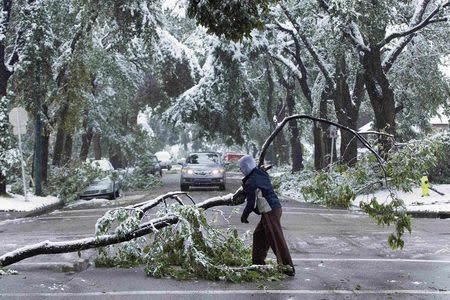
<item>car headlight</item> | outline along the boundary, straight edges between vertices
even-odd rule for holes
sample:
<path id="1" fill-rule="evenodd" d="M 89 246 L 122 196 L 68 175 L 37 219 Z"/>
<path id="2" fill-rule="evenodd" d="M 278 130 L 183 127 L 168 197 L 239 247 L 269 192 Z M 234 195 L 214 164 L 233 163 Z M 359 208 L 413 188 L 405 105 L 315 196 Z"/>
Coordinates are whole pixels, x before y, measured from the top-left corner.
<path id="1" fill-rule="evenodd" d="M 225 170 L 223 169 L 214 169 L 212 172 L 213 175 L 217 175 L 223 173 L 224 173 Z"/>
<path id="2" fill-rule="evenodd" d="M 185 168 L 181 170 L 182 173 L 191 174 L 189 175 L 193 174 L 193 170 L 188 168 Z"/>

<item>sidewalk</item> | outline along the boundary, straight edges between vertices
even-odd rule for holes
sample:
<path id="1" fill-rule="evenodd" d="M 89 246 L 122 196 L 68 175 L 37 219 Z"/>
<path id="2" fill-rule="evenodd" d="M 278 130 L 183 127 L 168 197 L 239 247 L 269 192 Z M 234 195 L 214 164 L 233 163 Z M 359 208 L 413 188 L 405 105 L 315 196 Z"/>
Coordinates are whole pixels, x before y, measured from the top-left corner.
<path id="1" fill-rule="evenodd" d="M 28 201 L 26 201 L 24 196 L 20 195 L 13 194 L 9 194 L 6 196 L 0 196 L 0 221 L 10 219 L 29 217 L 40 215 L 51 211 L 55 209 L 63 207 L 63 202 L 56 197 L 49 196 L 45 197 L 39 197 L 29 194 L 28 195 Z"/>

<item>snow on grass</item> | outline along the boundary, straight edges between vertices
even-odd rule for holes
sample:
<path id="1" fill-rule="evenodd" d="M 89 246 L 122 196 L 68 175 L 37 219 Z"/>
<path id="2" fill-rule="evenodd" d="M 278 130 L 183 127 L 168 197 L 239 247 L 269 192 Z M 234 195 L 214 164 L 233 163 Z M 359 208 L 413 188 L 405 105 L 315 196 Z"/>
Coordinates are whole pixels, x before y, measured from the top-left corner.
<path id="1" fill-rule="evenodd" d="M 41 197 L 29 194 L 28 195 L 28 201 L 25 201 L 25 196 L 10 193 L 6 196 L 0 196 L 0 211 L 32 211 L 36 209 L 54 204 L 59 203 L 60 200 L 56 197 L 53 196 Z"/>
<path id="2" fill-rule="evenodd" d="M 407 193 L 401 191 L 397 191 L 397 196 L 405 202 L 406 209 L 411 212 L 414 211 L 443 212 L 450 212 L 450 184 L 434 185 L 433 187 L 438 191 L 446 195 L 442 196 L 431 190 L 429 190 L 430 196 L 422 197 L 421 188 L 413 188 L 412 192 Z M 381 190 L 372 195 L 361 195 L 357 196 L 353 203 L 357 207 L 361 201 L 368 202 L 375 196 L 380 203 L 390 202 L 389 193 L 387 190 Z"/>

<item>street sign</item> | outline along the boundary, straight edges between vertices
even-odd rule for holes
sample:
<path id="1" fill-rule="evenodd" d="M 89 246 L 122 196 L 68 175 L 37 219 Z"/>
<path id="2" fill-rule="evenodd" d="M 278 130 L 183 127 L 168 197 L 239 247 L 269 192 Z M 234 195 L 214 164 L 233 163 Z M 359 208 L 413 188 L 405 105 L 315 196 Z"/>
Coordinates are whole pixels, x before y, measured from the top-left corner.
<path id="1" fill-rule="evenodd" d="M 334 139 L 336 139 L 338 134 L 338 128 L 336 126 L 332 125 L 330 125 L 328 129 L 328 132 L 329 138 Z"/>
<path id="2" fill-rule="evenodd" d="M 20 107 L 15 107 L 10 111 L 9 116 L 9 121 L 13 127 L 13 133 L 14 135 L 25 134 L 26 132 L 26 125 L 28 120 L 28 116 L 26 111 L 24 108 Z"/>

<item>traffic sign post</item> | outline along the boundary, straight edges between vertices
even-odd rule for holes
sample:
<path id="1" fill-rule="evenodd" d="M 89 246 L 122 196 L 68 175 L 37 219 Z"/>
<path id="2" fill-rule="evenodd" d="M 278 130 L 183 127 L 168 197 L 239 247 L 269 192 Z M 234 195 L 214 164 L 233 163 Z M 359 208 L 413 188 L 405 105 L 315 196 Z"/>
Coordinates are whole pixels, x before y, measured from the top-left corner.
<path id="1" fill-rule="evenodd" d="M 328 129 L 328 134 L 331 139 L 331 149 L 330 166 L 330 172 L 332 169 L 334 152 L 334 142 L 337 137 L 338 132 L 338 128 L 336 126 L 332 125 L 330 125 Z"/>
<path id="2" fill-rule="evenodd" d="M 24 194 L 25 198 L 25 201 L 29 201 L 28 199 L 27 192 L 25 176 L 25 164 L 23 159 L 21 135 L 26 133 L 26 125 L 28 120 L 28 116 L 26 110 L 21 107 L 14 107 L 9 114 L 9 121 L 13 126 L 13 134 L 18 136 L 18 143 L 20 155 L 22 173 L 23 187 Z"/>

